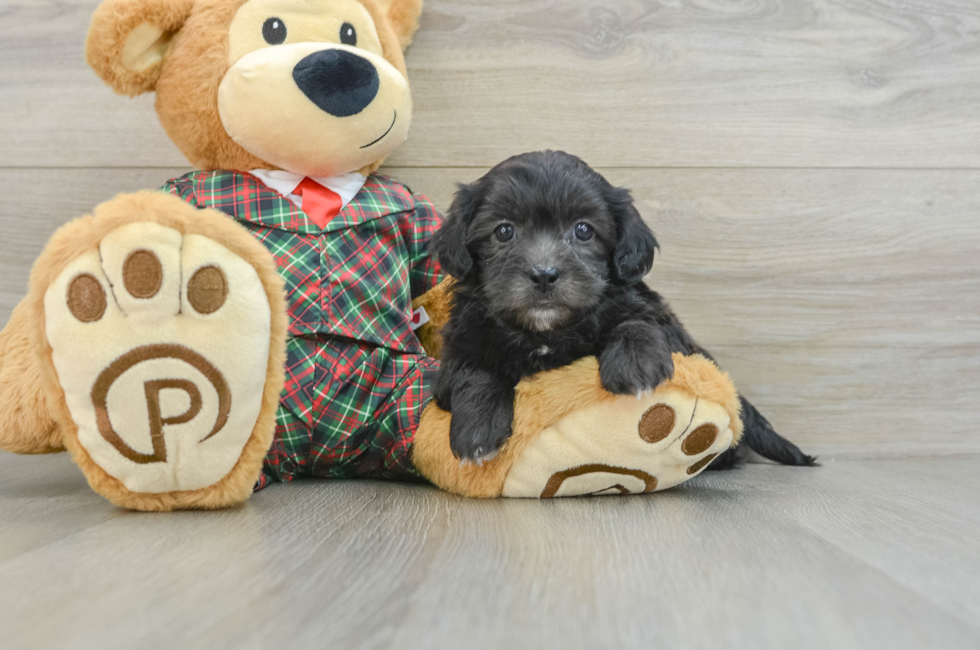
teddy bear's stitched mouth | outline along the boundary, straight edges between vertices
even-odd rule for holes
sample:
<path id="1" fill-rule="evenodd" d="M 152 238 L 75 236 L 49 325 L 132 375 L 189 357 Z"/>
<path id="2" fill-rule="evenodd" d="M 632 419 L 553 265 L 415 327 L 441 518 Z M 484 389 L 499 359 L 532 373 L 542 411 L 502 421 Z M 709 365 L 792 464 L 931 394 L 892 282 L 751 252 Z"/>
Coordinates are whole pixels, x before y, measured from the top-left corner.
<path id="1" fill-rule="evenodd" d="M 367 144 L 360 147 L 360 149 L 364 149 L 374 145 L 379 142 L 383 139 L 390 133 L 394 126 L 397 119 L 397 110 L 394 110 L 394 114 L 392 123 L 382 136 L 371 142 Z"/>

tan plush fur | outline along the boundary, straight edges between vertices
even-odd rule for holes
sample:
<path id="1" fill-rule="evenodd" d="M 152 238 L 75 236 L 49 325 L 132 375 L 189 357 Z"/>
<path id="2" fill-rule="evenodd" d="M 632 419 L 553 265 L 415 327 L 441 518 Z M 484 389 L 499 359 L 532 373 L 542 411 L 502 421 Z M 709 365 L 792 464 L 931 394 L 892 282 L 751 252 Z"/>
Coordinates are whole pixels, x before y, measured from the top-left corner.
<path id="1" fill-rule="evenodd" d="M 373 10 L 366 1 L 364 4 L 374 16 L 386 14 L 390 25 L 400 44 L 402 51 L 406 50 L 411 44 L 415 33 L 418 29 L 422 6 L 422 0 L 372 0 L 367 0 L 376 6 Z"/>
<path id="2" fill-rule="evenodd" d="M 263 459 L 274 434 L 276 410 L 284 378 L 285 344 L 287 321 L 282 283 L 271 257 L 266 250 L 247 230 L 217 211 L 195 209 L 180 199 L 160 192 L 142 192 L 118 197 L 97 207 L 93 215 L 74 220 L 56 232 L 35 264 L 31 278 L 29 293 L 24 302 L 30 313 L 24 322 L 38 357 L 42 382 L 51 414 L 63 432 L 65 445 L 87 478 L 91 487 L 117 505 L 137 510 L 163 511 L 177 509 L 227 507 L 247 499 L 260 472 Z M 133 222 L 152 222 L 189 234 L 204 235 L 220 243 L 254 267 L 266 291 L 272 313 L 270 350 L 261 410 L 251 436 L 238 463 L 227 476 L 216 484 L 200 490 L 155 494 L 133 493 L 95 464 L 77 439 L 77 428 L 71 418 L 53 366 L 51 349 L 45 335 L 44 295 L 48 287 L 68 264 L 82 253 L 97 247 L 102 238 L 114 229 Z"/>
<path id="3" fill-rule="evenodd" d="M 51 453 L 65 451 L 62 432 L 50 414 L 42 387 L 38 358 L 31 341 L 30 333 L 33 327 L 30 308 L 24 300 L 15 308 L 9 321 L 0 334 L 0 424 L 0 448 L 13 453 L 26 454 Z"/>
<path id="4" fill-rule="evenodd" d="M 443 489 L 470 497 L 491 498 L 500 496 L 508 474 L 531 440 L 544 429 L 556 423 L 574 410 L 607 400 L 614 409 L 616 398 L 601 387 L 596 358 L 589 357 L 564 368 L 537 375 L 521 382 L 517 388 L 513 434 L 497 457 L 480 467 L 472 465 L 462 467 L 450 450 L 449 437 L 450 414 L 431 404 L 424 411 L 413 445 L 412 460 L 422 474 Z M 675 366 L 675 376 L 658 389 L 679 389 L 698 397 L 714 401 L 722 405 L 731 417 L 731 426 L 736 444 L 742 433 L 738 395 L 727 373 L 722 372 L 709 360 L 699 355 L 685 356 L 675 353 L 673 357 Z"/>
<path id="5" fill-rule="evenodd" d="M 92 17 L 86 43 L 86 58 L 88 63 L 106 83 L 118 93 L 134 96 L 151 91 L 155 88 L 161 69 L 159 65 L 140 71 L 129 70 L 122 63 L 122 54 L 128 37 L 135 28 L 144 23 L 154 25 L 167 34 L 171 35 L 180 29 L 191 12 L 195 0 L 145 0 L 139 3 L 128 0 L 108 0 L 98 6 Z"/>
<path id="6" fill-rule="evenodd" d="M 673 378 L 664 384 L 663 388 L 678 388 L 702 399 L 716 402 L 725 409 L 731 420 L 730 425 L 733 435 L 733 447 L 740 442 L 743 431 L 743 424 L 740 417 L 741 408 L 738 393 L 728 373 L 720 370 L 712 361 L 700 355 L 683 356 L 674 352 L 673 358 L 675 366 Z"/>
<path id="7" fill-rule="evenodd" d="M 429 356 L 437 359 L 441 357 L 442 341 L 441 330 L 449 320 L 450 310 L 450 291 L 455 279 L 448 277 L 438 285 L 429 291 L 413 300 L 413 309 L 424 308 L 430 320 L 416 331 L 416 335 Z"/>
<path id="8" fill-rule="evenodd" d="M 195 167 L 206 170 L 223 169 L 246 171 L 258 168 L 270 169 L 276 166 L 253 155 L 232 140 L 223 127 L 218 111 L 217 89 L 228 68 L 228 29 L 236 11 L 246 0 L 105 0 L 93 15 L 86 46 L 87 61 L 103 80 L 118 92 L 133 95 L 156 90 L 156 108 L 160 121 L 173 141 Z M 417 28 L 422 4 L 420 0 L 392 0 L 389 15 L 374 0 L 360 0 L 374 20 L 385 59 L 407 77 L 403 53 Z M 173 35 L 163 63 L 142 72 L 128 71 L 119 60 L 127 37 L 133 29 L 143 23 L 154 24 Z M 383 158 L 359 170 L 366 175 L 374 171 L 383 163 Z"/>
<path id="9" fill-rule="evenodd" d="M 234 142 L 226 132 L 218 112 L 217 89 L 229 66 L 227 38 L 229 25 L 238 7 L 245 0 L 198 0 L 194 11 L 182 29 L 175 37 L 156 88 L 156 110 L 161 123 L 171 139 L 194 166 L 200 169 L 227 169 L 245 171 L 258 168 L 274 168 L 271 164 L 256 157 Z"/>

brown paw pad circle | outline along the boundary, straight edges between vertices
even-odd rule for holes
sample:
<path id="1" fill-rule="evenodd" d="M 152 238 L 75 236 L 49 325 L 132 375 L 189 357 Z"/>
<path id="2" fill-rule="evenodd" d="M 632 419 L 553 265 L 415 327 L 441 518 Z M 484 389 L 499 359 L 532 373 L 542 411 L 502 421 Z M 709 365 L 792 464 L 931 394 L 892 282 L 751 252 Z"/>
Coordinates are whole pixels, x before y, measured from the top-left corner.
<path id="1" fill-rule="evenodd" d="M 127 257 L 123 265 L 123 281 L 126 289 L 134 298 L 147 299 L 154 297 L 160 290 L 163 280 L 163 271 L 161 263 L 155 254 L 149 250 L 142 249 L 131 252 Z"/>
<path id="2" fill-rule="evenodd" d="M 656 443 L 666 438 L 673 430 L 676 420 L 676 413 L 671 406 L 661 403 L 653 406 L 643 414 L 638 425 L 638 431 L 640 438 L 649 443 Z"/>
<path id="3" fill-rule="evenodd" d="M 710 454 L 694 464 L 690 466 L 687 470 L 687 475 L 692 475 L 698 472 L 708 465 L 710 462 L 718 456 L 718 454 Z"/>
<path id="4" fill-rule="evenodd" d="M 228 294 L 227 280 L 223 272 L 215 266 L 206 266 L 197 270 L 193 275 L 187 286 L 187 298 L 194 309 L 201 314 L 210 314 L 218 310 L 224 303 Z"/>
<path id="5" fill-rule="evenodd" d="M 682 450 L 686 455 L 693 456 L 702 453 L 711 447 L 717 438 L 719 431 L 717 426 L 709 422 L 698 427 L 686 438 L 682 444 Z"/>
<path id="6" fill-rule="evenodd" d="M 79 321 L 86 323 L 98 321 L 104 315 L 107 304 L 106 294 L 100 282 L 92 274 L 84 273 L 77 276 L 69 283 L 67 294 L 67 305 L 70 311 Z"/>

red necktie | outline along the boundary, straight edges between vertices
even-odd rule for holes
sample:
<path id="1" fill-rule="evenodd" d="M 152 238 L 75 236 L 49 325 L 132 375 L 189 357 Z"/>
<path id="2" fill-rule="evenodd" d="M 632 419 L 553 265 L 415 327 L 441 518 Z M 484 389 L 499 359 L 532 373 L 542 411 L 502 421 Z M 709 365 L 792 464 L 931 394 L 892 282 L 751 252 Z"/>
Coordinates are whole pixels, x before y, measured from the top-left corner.
<path id="1" fill-rule="evenodd" d="M 325 228 L 328 223 L 342 210 L 342 199 L 338 194 L 307 177 L 295 188 L 294 193 L 302 197 L 302 211 L 321 229 Z"/>

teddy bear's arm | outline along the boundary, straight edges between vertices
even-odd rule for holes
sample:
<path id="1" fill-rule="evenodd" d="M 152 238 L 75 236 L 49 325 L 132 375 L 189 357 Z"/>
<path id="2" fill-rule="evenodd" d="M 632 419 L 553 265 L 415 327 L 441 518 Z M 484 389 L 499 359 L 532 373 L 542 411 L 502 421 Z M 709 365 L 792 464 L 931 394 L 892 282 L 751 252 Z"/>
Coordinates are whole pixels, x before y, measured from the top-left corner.
<path id="1" fill-rule="evenodd" d="M 450 309 L 450 289 L 455 280 L 447 275 L 444 280 L 424 294 L 413 300 L 413 309 L 424 308 L 430 321 L 415 331 L 416 335 L 430 357 L 437 358 L 441 357 L 442 344 L 441 331 L 449 319 Z"/>
<path id="2" fill-rule="evenodd" d="M 194 191 L 192 182 L 185 177 L 172 178 L 161 186 L 160 191 L 175 195 L 194 207 L 203 207 L 198 204 Z"/>
<path id="3" fill-rule="evenodd" d="M 414 195 L 415 203 L 415 210 L 402 216 L 400 227 L 408 251 L 409 277 L 412 297 L 419 297 L 440 283 L 444 275 L 438 262 L 430 252 L 430 241 L 442 225 L 443 219 L 441 215 L 427 198 L 421 195 Z"/>
<path id="4" fill-rule="evenodd" d="M 415 195 L 415 210 L 404 217 L 401 226 L 402 231 L 409 255 L 409 276 L 414 310 L 424 309 L 429 321 L 416 331 L 417 336 L 428 354 L 439 359 L 442 345 L 440 331 L 449 319 L 450 304 L 448 287 L 452 285 L 452 279 L 445 275 L 437 261 L 430 253 L 430 241 L 442 224 L 443 218 L 430 201 L 422 195 Z"/>

